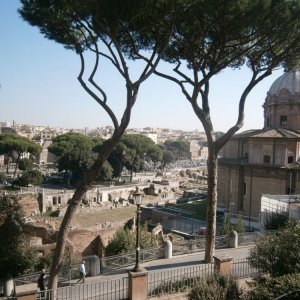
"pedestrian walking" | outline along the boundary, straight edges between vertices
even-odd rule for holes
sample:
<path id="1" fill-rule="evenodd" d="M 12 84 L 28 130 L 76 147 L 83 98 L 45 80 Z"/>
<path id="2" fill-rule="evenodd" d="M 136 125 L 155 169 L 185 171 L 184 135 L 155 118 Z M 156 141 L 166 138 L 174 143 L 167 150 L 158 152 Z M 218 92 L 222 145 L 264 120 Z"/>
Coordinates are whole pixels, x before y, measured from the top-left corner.
<path id="1" fill-rule="evenodd" d="M 42 271 L 38 279 L 38 287 L 40 290 L 40 299 L 45 299 L 45 288 L 46 290 L 45 283 L 46 276 L 45 271 L 45 269 L 42 269 Z"/>
<path id="2" fill-rule="evenodd" d="M 85 267 L 85 262 L 84 260 L 80 263 L 79 268 L 80 277 L 79 280 L 76 282 L 79 283 L 82 281 L 82 283 L 85 283 L 85 278 L 86 274 Z"/>

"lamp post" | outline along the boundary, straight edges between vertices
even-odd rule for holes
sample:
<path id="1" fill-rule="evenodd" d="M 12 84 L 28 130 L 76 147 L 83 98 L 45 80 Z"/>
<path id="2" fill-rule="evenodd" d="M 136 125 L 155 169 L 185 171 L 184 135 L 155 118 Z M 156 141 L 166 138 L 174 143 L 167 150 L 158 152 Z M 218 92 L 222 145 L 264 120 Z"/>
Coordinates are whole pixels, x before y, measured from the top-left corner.
<path id="1" fill-rule="evenodd" d="M 142 193 L 140 192 L 138 187 L 136 187 L 136 189 L 134 193 L 132 195 L 134 198 L 135 202 L 137 206 L 137 210 L 136 225 L 136 257 L 135 266 L 133 270 L 134 272 L 138 272 L 142 271 L 140 265 L 140 223 L 140 217 L 141 211 L 140 206 L 142 202 Z"/>
<path id="2" fill-rule="evenodd" d="M 234 202 L 230 202 L 229 211 L 229 223 L 231 224 L 231 218 L 233 215 L 233 211 L 232 207 L 236 204 Z M 229 226 L 231 227 L 231 225 Z"/>

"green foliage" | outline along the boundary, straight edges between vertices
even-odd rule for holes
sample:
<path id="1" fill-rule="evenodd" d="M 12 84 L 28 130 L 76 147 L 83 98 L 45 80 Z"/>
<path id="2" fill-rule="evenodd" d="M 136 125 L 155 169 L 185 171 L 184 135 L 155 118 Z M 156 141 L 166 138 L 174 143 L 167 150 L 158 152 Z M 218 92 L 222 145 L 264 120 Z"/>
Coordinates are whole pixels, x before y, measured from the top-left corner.
<path id="1" fill-rule="evenodd" d="M 136 244 L 136 231 L 131 231 L 127 229 L 119 229 L 114 235 L 114 236 L 105 249 L 105 252 L 106 256 L 117 255 L 121 253 L 131 252 L 131 251 L 135 250 Z M 151 235 L 148 231 L 148 227 L 146 222 L 145 224 L 141 225 L 140 230 L 140 248 L 143 249 L 147 249 L 152 247 L 155 246 L 155 241 L 151 239 Z"/>
<path id="2" fill-rule="evenodd" d="M 0 235 L 1 239 L 0 256 L 0 279 L 5 277 L 9 274 L 12 276 L 16 276 L 29 271 L 34 267 L 36 256 L 34 251 L 30 246 L 28 232 L 25 230 L 24 219 L 19 203 L 16 197 L 0 196 Z"/>
<path id="3" fill-rule="evenodd" d="M 186 203 L 173 205 L 171 204 L 172 207 L 178 208 L 183 211 L 187 212 L 187 216 L 190 218 L 192 217 L 196 219 L 204 220 L 206 219 L 207 201 L 208 200 L 203 200 L 201 201 L 193 201 Z"/>
<path id="4" fill-rule="evenodd" d="M 169 164 L 175 161 L 175 156 L 172 151 L 168 150 L 163 150 L 162 164 L 163 166 L 164 167 Z"/>
<path id="5" fill-rule="evenodd" d="M 278 230 L 282 228 L 286 227 L 290 219 L 288 213 L 286 212 L 271 212 L 266 215 L 265 221 L 264 225 L 266 230 Z"/>
<path id="6" fill-rule="evenodd" d="M 110 155 L 108 159 L 109 162 L 113 168 L 113 177 L 119 177 L 124 167 L 132 172 L 139 172 L 143 170 L 144 166 L 145 157 L 152 160 L 153 163 L 156 163 L 162 160 L 163 153 L 160 147 L 154 143 L 151 139 L 143 135 L 133 135 L 129 134 L 123 136 L 119 144 L 115 148 Z"/>
<path id="7" fill-rule="evenodd" d="M 0 173 L 0 183 L 4 181 L 5 177 L 6 177 L 4 173 Z"/>
<path id="8" fill-rule="evenodd" d="M 174 140 L 176 141 L 170 140 L 168 140 L 164 142 L 163 147 L 166 150 L 170 151 L 173 155 L 174 158 L 175 156 L 175 159 L 185 158 L 189 158 L 190 156 L 190 154 L 189 143 L 185 141 L 181 140 Z"/>
<path id="9" fill-rule="evenodd" d="M 37 271 L 39 271 L 43 269 L 49 269 L 51 265 L 53 256 L 54 255 L 50 253 L 46 255 L 38 257 L 35 263 L 34 268 Z"/>
<path id="10" fill-rule="evenodd" d="M 293 226 L 292 224 L 275 235 L 266 235 L 256 241 L 256 246 L 250 250 L 250 254 L 249 257 L 251 265 L 257 268 L 261 273 L 265 273 L 269 274 L 274 277 L 285 275 L 287 274 L 300 273 L 300 227 L 299 223 Z"/>
<path id="11" fill-rule="evenodd" d="M 42 149 L 40 145 L 29 139 L 15 134 L 0 134 L 0 155 L 7 155 L 11 157 L 13 157 L 13 153 L 14 151 L 19 154 L 21 154 L 27 152 L 33 155 L 40 153 Z"/>
<path id="12" fill-rule="evenodd" d="M 20 160 L 18 167 L 19 170 L 25 171 L 29 171 L 33 169 L 33 164 L 32 160 L 27 158 L 24 158 Z"/>
<path id="13" fill-rule="evenodd" d="M 164 281 L 156 288 L 152 291 L 152 294 L 155 295 L 167 294 L 182 293 L 188 291 L 191 286 L 193 282 L 194 281 L 188 278 L 183 278 L 182 280 L 174 281 Z"/>
<path id="14" fill-rule="evenodd" d="M 229 234 L 231 230 L 233 230 L 237 232 L 237 233 L 241 233 L 245 232 L 245 226 L 241 216 L 239 215 L 237 215 L 237 220 L 236 224 L 230 224 L 230 215 L 228 215 L 224 218 L 224 222 L 220 233 L 221 235 L 225 235 Z"/>
<path id="15" fill-rule="evenodd" d="M 121 142 L 123 145 L 123 151 L 125 159 L 125 164 L 126 168 L 135 172 L 141 171 L 143 169 L 144 159 L 146 155 L 148 157 L 155 163 L 162 160 L 163 153 L 160 147 L 154 143 L 151 139 L 143 135 L 126 134 L 121 138 Z"/>
<path id="16" fill-rule="evenodd" d="M 155 242 L 152 238 L 151 235 L 152 234 L 148 232 L 148 225 L 149 224 L 145 223 L 141 225 L 141 230 L 140 235 L 141 233 L 140 240 L 140 245 L 141 249 L 148 249 L 155 246 L 156 243 Z"/>
<path id="17" fill-rule="evenodd" d="M 104 181 L 108 181 L 112 179 L 113 179 L 114 172 L 113 168 L 109 162 L 107 161 L 105 161 L 101 170 L 96 180 Z"/>
<path id="18" fill-rule="evenodd" d="M 249 282 L 249 286 L 250 288 L 245 295 L 245 300 L 265 300 L 274 299 L 285 293 L 293 291 L 299 290 L 300 284 L 300 273 L 295 274 L 289 274 L 278 277 L 262 276 L 257 277 L 252 281 Z M 297 298 L 287 298 L 290 299 L 299 299 L 299 294 Z"/>
<path id="19" fill-rule="evenodd" d="M 223 235 L 228 235 L 230 233 L 231 227 L 230 221 L 230 217 L 228 215 L 224 218 L 224 222 L 222 227 L 221 230 L 220 234 Z"/>
<path id="20" fill-rule="evenodd" d="M 16 170 L 20 161 L 20 158 L 23 153 L 29 153 L 34 156 L 38 154 L 42 151 L 42 147 L 38 144 L 31 140 L 25 137 L 20 136 L 15 134 L 0 134 L 0 155 L 7 155 L 10 159 L 16 158 Z"/>
<path id="21" fill-rule="evenodd" d="M 237 233 L 241 233 L 245 232 L 245 226 L 241 216 L 239 215 L 237 216 L 237 220 L 236 224 L 233 225 L 233 231 L 234 229 Z"/>
<path id="22" fill-rule="evenodd" d="M 40 185 L 43 181 L 44 180 L 43 176 L 41 172 L 37 170 L 31 170 L 24 172 L 21 177 L 14 181 L 14 184 L 17 184 L 21 186 L 38 185 Z"/>
<path id="23" fill-rule="evenodd" d="M 193 287 L 189 293 L 187 299 L 192 300 L 235 300 L 242 299 L 242 293 L 239 288 L 236 280 L 231 277 L 222 276 L 216 275 L 218 276 L 213 276 L 201 279 L 199 281 L 196 286 Z"/>
<path id="24" fill-rule="evenodd" d="M 98 152 L 103 140 L 96 139 L 92 139 L 89 137 L 79 133 L 70 132 L 65 134 L 58 136 L 54 138 L 52 143 L 48 150 L 53 153 L 59 157 L 58 164 L 59 171 L 71 171 L 73 180 L 79 180 L 84 178 L 87 171 L 95 161 L 97 156 L 96 150 Z"/>
<path id="25" fill-rule="evenodd" d="M 134 250 L 135 240 L 133 234 L 127 229 L 119 229 L 114 235 L 114 236 L 105 249 L 105 252 L 106 256 L 119 255 L 117 254 L 129 252 L 133 250 Z"/>

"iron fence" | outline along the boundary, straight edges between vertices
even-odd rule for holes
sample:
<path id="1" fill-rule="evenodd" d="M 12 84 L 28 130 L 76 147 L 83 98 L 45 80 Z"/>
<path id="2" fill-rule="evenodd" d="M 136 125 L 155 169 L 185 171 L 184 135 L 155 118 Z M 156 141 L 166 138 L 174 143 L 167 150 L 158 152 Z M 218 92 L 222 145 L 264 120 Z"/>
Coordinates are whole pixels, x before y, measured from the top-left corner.
<path id="1" fill-rule="evenodd" d="M 248 258 L 243 258 L 241 259 L 237 259 L 233 261 L 231 273 L 233 277 L 238 278 L 242 278 L 251 277 L 258 274 L 259 272 L 257 269 L 251 266 Z"/>
<path id="2" fill-rule="evenodd" d="M 136 260 L 136 253 L 135 251 L 127 253 L 124 253 L 120 255 L 105 257 L 101 258 L 101 272 L 102 274 L 111 272 L 129 267 L 134 265 Z M 157 247 L 152 247 L 154 248 L 145 249 L 141 249 L 140 252 L 140 261 L 141 263 L 163 258 L 164 252 L 163 253 L 163 248 Z"/>
<path id="3" fill-rule="evenodd" d="M 179 240 L 173 240 L 172 250 L 173 254 L 173 256 L 192 253 L 203 251 L 205 250 L 205 247 L 206 239 L 204 235 L 203 237 L 199 237 L 195 239 L 185 240 L 177 239 Z M 228 236 L 224 235 L 226 236 L 219 236 L 215 238 L 215 248 L 217 249 L 226 248 L 228 245 Z"/>
<path id="4" fill-rule="evenodd" d="M 264 231 L 262 232 L 258 231 L 250 232 L 238 233 L 238 244 L 239 246 L 243 245 L 247 245 L 254 244 L 256 240 L 266 235 L 270 235 L 279 234 L 279 231 L 275 230 L 270 230 L 268 231 Z"/>
<path id="5" fill-rule="evenodd" d="M 174 269 L 158 272 L 148 274 L 148 294 L 150 297 L 163 294 L 170 294 L 178 292 L 183 292 L 195 285 L 200 278 L 203 278 L 213 274 L 214 272 L 214 264 L 204 264 L 202 265 L 194 266 Z"/>
<path id="6" fill-rule="evenodd" d="M 75 284 L 70 282 L 70 285 L 53 290 L 39 291 L 37 299 L 48 300 L 52 299 L 59 300 L 94 300 L 98 299 L 105 300 L 124 300 L 129 298 L 129 281 L 128 274 L 125 273 L 120 275 L 115 275 L 105 280 L 82 284 Z M 148 296 L 151 297 L 163 294 L 170 294 L 178 292 L 186 292 L 198 283 L 200 279 L 213 275 L 215 272 L 215 264 L 202 264 L 194 266 L 168 269 L 169 270 L 151 271 L 148 274 Z M 232 263 L 231 275 L 235 278 L 241 278 L 250 277 L 258 274 L 258 270 L 251 266 L 247 258 L 234 260 Z"/>
<path id="7" fill-rule="evenodd" d="M 180 292 L 186 292 L 188 291 L 199 282 L 199 280 L 215 274 L 215 266 L 212 262 L 212 264 L 206 264 L 195 266 L 181 268 L 169 270 L 153 273 L 148 273 L 148 295 L 151 297 L 163 294 L 170 294 Z M 242 278 L 251 277 L 258 274 L 258 270 L 250 265 L 248 258 L 234 260 L 232 263 L 231 275 L 237 279 Z"/>
<path id="8" fill-rule="evenodd" d="M 126 276 L 120 278 L 109 280 L 83 284 L 77 284 L 65 287 L 58 288 L 54 290 L 39 291 L 36 299 L 44 300 L 48 300 L 52 299 L 59 300 L 99 300 L 97 299 L 106 300 L 124 300 L 129 298 L 128 294 L 128 290 L 129 282 L 127 274 Z"/>

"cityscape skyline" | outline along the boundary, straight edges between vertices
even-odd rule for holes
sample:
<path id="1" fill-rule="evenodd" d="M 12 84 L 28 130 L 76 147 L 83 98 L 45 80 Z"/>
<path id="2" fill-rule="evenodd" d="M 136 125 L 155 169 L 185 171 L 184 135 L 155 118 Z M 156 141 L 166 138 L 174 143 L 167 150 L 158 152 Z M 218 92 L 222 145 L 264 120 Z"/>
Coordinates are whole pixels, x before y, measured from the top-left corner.
<path id="1" fill-rule="evenodd" d="M 0 120 L 11 122 L 15 120 L 20 123 L 66 128 L 92 128 L 113 126 L 98 104 L 83 90 L 76 78 L 78 74 L 80 65 L 79 59 L 76 54 L 66 50 L 62 46 L 46 39 L 39 33 L 37 29 L 22 20 L 16 11 L 20 6 L 19 0 L 1 0 L 0 5 L 0 30 L 2 38 L 0 62 L 0 101 L 1 105 Z M 202 125 L 195 115 L 190 105 L 176 85 L 153 75 L 142 86 L 136 103 L 132 112 L 129 128 L 141 128 L 148 127 L 203 131 Z M 236 71 L 229 70 L 223 72 L 212 81 L 211 88 L 211 116 L 215 131 L 227 131 L 237 119 L 238 99 L 250 76 L 245 67 Z M 263 127 L 263 105 L 267 92 L 271 85 L 284 71 L 278 70 L 262 82 L 251 92 L 246 103 L 244 130 Z M 107 64 L 103 63 L 98 78 L 110 99 L 114 99 L 112 106 L 119 118 L 124 104 L 123 97 L 124 83 L 119 77 Z M 131 63 L 129 68 L 134 70 L 135 65 Z M 162 64 L 161 68 L 167 68 L 168 64 Z"/>

